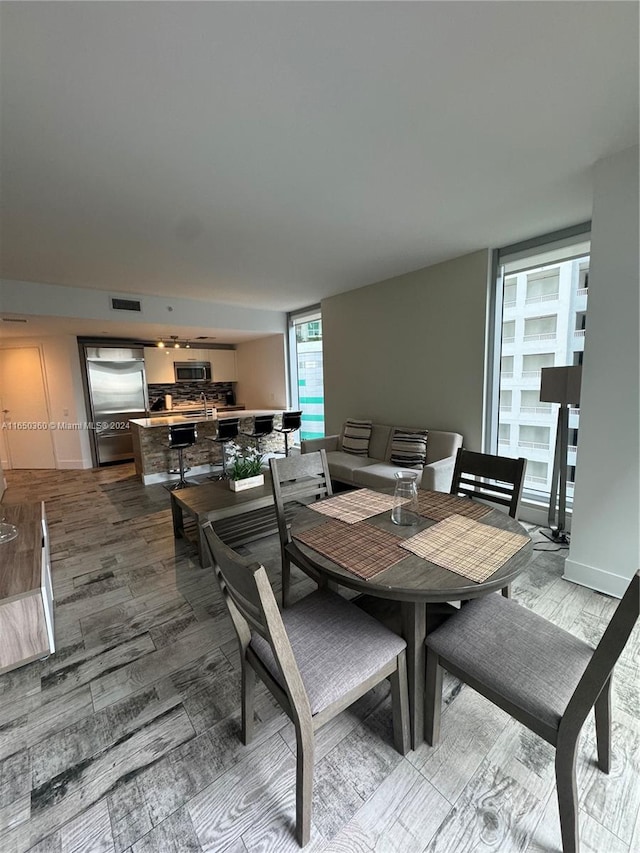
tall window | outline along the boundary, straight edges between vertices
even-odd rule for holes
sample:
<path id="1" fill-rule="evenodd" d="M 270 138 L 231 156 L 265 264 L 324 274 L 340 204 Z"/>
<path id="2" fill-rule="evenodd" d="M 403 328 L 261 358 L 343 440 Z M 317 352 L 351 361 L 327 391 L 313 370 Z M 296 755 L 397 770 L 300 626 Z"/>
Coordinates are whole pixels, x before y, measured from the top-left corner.
<path id="1" fill-rule="evenodd" d="M 289 315 L 289 329 L 291 392 L 293 407 L 302 410 L 302 424 L 299 436 L 304 439 L 324 436 L 324 398 L 323 375 L 322 326 L 320 308 L 315 308 Z"/>
<path id="2" fill-rule="evenodd" d="M 524 456 L 527 460 L 525 496 L 547 502 L 551 486 L 558 406 L 539 400 L 541 371 L 544 367 L 581 364 L 587 330 L 587 312 L 590 240 L 587 228 L 583 227 L 565 235 L 558 235 L 552 240 L 530 241 L 528 246 L 509 247 L 500 252 L 498 258 L 498 296 L 496 312 L 496 356 L 498 364 L 499 386 L 494 392 L 495 408 L 492 414 L 492 452 L 513 457 Z M 569 469 L 571 474 L 568 492 L 569 501 L 573 493 L 573 474 L 576 462 L 579 409 L 570 409 L 570 426 Z"/>

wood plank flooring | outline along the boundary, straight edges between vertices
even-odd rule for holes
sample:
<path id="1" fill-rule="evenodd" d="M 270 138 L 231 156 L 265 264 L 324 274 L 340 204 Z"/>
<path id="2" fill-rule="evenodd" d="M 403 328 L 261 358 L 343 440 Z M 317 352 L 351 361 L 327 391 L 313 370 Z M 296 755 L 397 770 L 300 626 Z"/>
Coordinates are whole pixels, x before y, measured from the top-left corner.
<path id="1" fill-rule="evenodd" d="M 5 504 L 45 500 L 51 536 L 53 584 L 56 601 L 56 654 L 0 676 L 0 852 L 5 853 L 205 853 L 284 853 L 298 849 L 293 836 L 295 757 L 294 729 L 263 687 L 258 690 L 255 741 L 247 748 L 239 742 L 239 657 L 233 629 L 210 572 L 199 567 L 193 539 L 174 540 L 168 493 L 162 486 L 142 487 L 129 465 L 91 471 L 9 471 Z M 309 853 L 366 853 L 373 851 L 424 853 L 542 853 L 561 849 L 551 748 L 465 686 L 446 675 L 441 744 L 432 749 L 425 744 L 403 758 L 393 749 L 389 687 L 382 684 L 320 731 L 317 741 L 313 823 Z M 614 677 L 613 754 L 611 775 L 598 772 L 592 721 L 585 726 L 578 764 L 582 853 L 632 853 L 640 848 L 640 632 L 637 628 Z M 597 642 L 617 602 L 561 580 L 564 551 L 538 550 L 526 573 L 514 585 L 515 598 L 589 642 Z M 266 565 L 275 589 L 279 590 L 279 545 L 274 536 L 241 547 Z M 295 596 L 311 591 L 313 583 L 294 570 Z M 554 547 L 542 539 L 540 549 Z"/>

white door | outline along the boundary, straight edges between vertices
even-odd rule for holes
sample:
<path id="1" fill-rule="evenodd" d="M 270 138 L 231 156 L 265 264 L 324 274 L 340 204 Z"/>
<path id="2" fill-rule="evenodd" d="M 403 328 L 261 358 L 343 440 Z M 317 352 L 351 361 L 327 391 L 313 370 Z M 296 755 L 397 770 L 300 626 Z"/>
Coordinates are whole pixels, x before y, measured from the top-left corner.
<path id="1" fill-rule="evenodd" d="M 10 468 L 56 468 L 51 431 L 48 427 L 50 419 L 45 390 L 40 352 L 37 347 L 23 347 L 19 348 L 0 349 L 0 412 L 2 419 L 0 426 Z"/>

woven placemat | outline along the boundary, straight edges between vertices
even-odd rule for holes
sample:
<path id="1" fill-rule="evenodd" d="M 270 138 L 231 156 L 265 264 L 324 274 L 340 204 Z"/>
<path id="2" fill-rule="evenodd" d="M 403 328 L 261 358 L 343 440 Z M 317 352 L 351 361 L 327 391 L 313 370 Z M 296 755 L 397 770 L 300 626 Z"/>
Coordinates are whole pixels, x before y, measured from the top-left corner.
<path id="1" fill-rule="evenodd" d="M 516 534 L 495 528 L 458 515 L 454 515 L 399 543 L 401 547 L 429 561 L 469 579 L 480 583 L 488 578 L 530 541 L 528 536 Z"/>
<path id="2" fill-rule="evenodd" d="M 436 521 L 444 520 L 454 514 L 471 518 L 479 519 L 491 512 L 492 508 L 467 498 L 433 491 L 419 489 L 418 494 L 419 512 L 423 516 Z"/>
<path id="3" fill-rule="evenodd" d="M 393 496 L 379 493 L 369 489 L 359 489 L 354 491 L 343 493 L 310 505 L 311 509 L 349 524 L 353 524 L 392 509 L 393 505 Z"/>
<path id="4" fill-rule="evenodd" d="M 294 538 L 310 547 L 363 579 L 368 580 L 405 558 L 406 554 L 398 548 L 400 538 L 366 523 L 347 525 L 340 521 L 332 520 L 315 527 L 295 534 Z"/>

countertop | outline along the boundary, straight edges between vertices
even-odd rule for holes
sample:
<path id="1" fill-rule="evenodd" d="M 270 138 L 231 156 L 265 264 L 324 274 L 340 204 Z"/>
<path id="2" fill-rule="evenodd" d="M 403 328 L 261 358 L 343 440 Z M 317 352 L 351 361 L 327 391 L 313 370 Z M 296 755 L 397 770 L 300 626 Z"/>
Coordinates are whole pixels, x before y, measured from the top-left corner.
<path id="1" fill-rule="evenodd" d="M 176 404 L 170 409 L 161 408 L 157 409 L 153 409 L 150 413 L 152 417 L 159 416 L 166 416 L 182 414 L 187 414 L 200 412 L 205 408 L 200 404 L 188 404 L 184 405 Z M 245 406 L 215 406 L 207 403 L 207 411 L 215 408 L 217 412 L 228 412 L 245 411 Z"/>
<path id="2" fill-rule="evenodd" d="M 271 414 L 278 415 L 282 413 L 284 409 L 265 409 L 257 410 L 245 409 L 238 411 L 229 413 L 226 417 L 205 417 L 201 415 L 176 414 L 170 415 L 161 415 L 144 418 L 132 419 L 130 423 L 142 428 L 165 427 L 177 424 L 209 422 L 231 418 L 239 417 L 243 419 L 250 418 L 260 415 L 267 415 Z"/>

